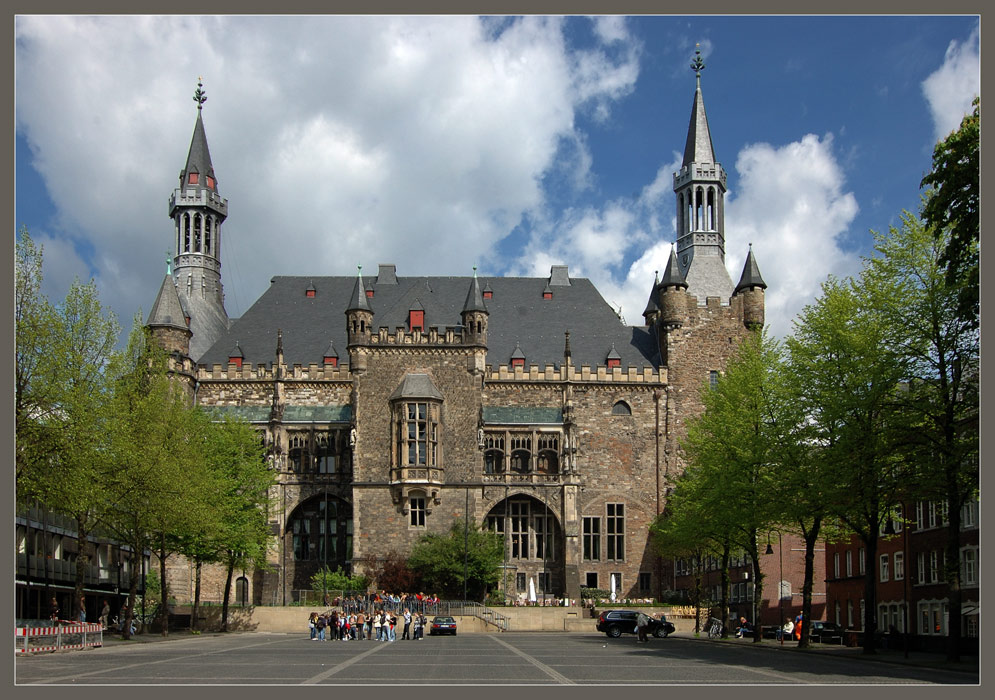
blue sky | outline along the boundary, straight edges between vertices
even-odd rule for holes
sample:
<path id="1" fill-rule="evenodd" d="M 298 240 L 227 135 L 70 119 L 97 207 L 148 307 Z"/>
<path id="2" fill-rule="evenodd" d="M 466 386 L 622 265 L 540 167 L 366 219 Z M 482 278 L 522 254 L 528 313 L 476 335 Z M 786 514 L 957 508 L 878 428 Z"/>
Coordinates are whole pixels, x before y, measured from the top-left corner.
<path id="1" fill-rule="evenodd" d="M 399 275 L 467 275 L 475 263 L 483 275 L 548 275 L 551 264 L 568 264 L 572 276 L 590 277 L 630 324 L 639 324 L 655 270 L 662 270 L 674 238 L 673 176 L 682 156 L 695 84 L 690 64 L 698 42 L 705 62 L 701 85 L 716 155 L 728 174 L 726 209 L 727 266 L 735 283 L 750 243 L 767 284 L 767 324 L 782 336 L 828 274 L 852 274 L 870 251 L 871 234 L 897 222 L 902 209 L 916 209 L 935 142 L 956 127 L 980 89 L 979 22 L 977 16 L 851 17 L 353 17 L 21 16 L 16 19 L 16 223 L 45 245 L 46 292 L 60 300 L 74 277 L 96 278 L 102 299 L 127 325 L 139 309 L 147 315 L 163 276 L 173 234 L 166 206 L 185 161 L 196 116 L 192 94 L 201 75 L 208 98 L 203 114 L 220 193 L 229 200 L 229 217 L 222 229 L 222 271 L 228 313 L 237 317 L 260 295 L 274 275 L 352 274 L 396 262 Z"/>

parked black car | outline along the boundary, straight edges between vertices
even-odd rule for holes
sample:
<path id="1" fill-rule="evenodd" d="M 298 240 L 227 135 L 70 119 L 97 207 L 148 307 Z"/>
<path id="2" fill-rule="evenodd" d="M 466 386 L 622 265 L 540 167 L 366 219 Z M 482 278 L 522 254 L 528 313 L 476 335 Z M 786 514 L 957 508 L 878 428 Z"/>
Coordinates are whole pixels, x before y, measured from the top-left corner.
<path id="1" fill-rule="evenodd" d="M 638 611 L 626 610 L 612 610 L 603 612 L 598 616 L 597 631 L 604 632 L 607 636 L 617 638 L 623 633 L 635 634 Z M 664 638 L 675 631 L 675 626 L 662 615 L 655 617 L 650 615 L 647 633 L 659 638 Z"/>
<path id="2" fill-rule="evenodd" d="M 812 621 L 809 633 L 809 639 L 814 642 L 842 644 L 844 630 L 837 624 L 833 622 L 821 621 Z"/>
<path id="3" fill-rule="evenodd" d="M 457 635 L 457 624 L 454 618 L 450 616 L 435 616 L 430 625 L 429 634 L 433 636 L 439 634 L 448 634 Z"/>

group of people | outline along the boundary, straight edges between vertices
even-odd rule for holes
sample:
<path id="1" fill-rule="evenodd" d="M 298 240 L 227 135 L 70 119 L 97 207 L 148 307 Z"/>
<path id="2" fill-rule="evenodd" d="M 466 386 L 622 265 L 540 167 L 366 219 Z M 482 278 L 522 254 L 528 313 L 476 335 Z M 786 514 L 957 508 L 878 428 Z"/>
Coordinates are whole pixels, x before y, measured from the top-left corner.
<path id="1" fill-rule="evenodd" d="M 791 617 L 786 618 L 785 622 L 781 627 L 776 630 L 775 636 L 778 641 L 794 638 L 796 641 L 800 641 L 803 621 L 803 614 L 799 613 L 792 621 Z M 752 634 L 754 630 L 753 626 L 744 616 L 740 616 L 739 621 L 735 637 L 740 638 Z"/>
<path id="2" fill-rule="evenodd" d="M 396 627 L 403 622 L 402 640 L 419 640 L 424 638 L 424 629 L 428 624 L 424 613 L 419 611 L 413 612 L 405 606 L 398 616 L 388 609 L 374 607 L 368 615 L 361 607 L 357 613 L 341 609 L 335 609 L 327 613 L 311 612 L 308 623 L 311 641 L 342 640 L 370 640 L 392 642 L 396 640 Z"/>
<path id="3" fill-rule="evenodd" d="M 332 598 L 326 593 L 323 597 L 323 604 L 325 608 L 331 608 L 340 609 L 347 614 L 363 612 L 369 614 L 369 612 L 378 609 L 394 612 L 399 614 L 403 608 L 422 613 L 431 612 L 438 604 L 440 600 L 437 595 L 420 592 L 415 594 L 409 593 L 394 594 L 382 590 L 378 592 L 374 591 L 362 595 L 338 596 Z"/>

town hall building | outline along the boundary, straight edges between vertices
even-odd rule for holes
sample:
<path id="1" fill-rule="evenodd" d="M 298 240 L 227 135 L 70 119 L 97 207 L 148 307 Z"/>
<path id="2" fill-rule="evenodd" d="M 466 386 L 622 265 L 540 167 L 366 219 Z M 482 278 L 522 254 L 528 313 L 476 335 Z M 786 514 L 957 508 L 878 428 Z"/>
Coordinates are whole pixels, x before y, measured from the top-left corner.
<path id="1" fill-rule="evenodd" d="M 262 435 L 278 478 L 270 524 L 273 541 L 268 572 L 246 572 L 236 596 L 249 603 L 288 604 L 322 565 L 366 574 L 391 551 L 404 555 L 424 533 L 444 533 L 462 517 L 505 538 L 505 558 L 501 586 L 508 598 L 519 598 L 533 579 L 539 592 L 579 600 L 581 587 L 607 588 L 613 574 L 623 597 L 656 597 L 673 588 L 673 567 L 652 551 L 648 526 L 665 508 L 667 493 L 683 468 L 679 446 L 687 421 L 701 411 L 700 393 L 719 376 L 741 339 L 764 324 L 764 283 L 751 250 L 736 285 L 725 268 L 725 172 L 714 153 L 702 96 L 700 54 L 693 65 L 697 78 L 683 160 L 672 181 L 676 198 L 676 244 L 661 278 L 646 281 L 648 299 L 641 325 L 625 325 L 589 279 L 574 277 L 567 265 L 553 265 L 546 277 L 412 276 L 389 261 L 351 276 L 279 276 L 239 319 L 227 317 L 222 284 L 222 231 L 228 212 L 211 159 L 202 115 L 203 91 L 196 92 L 198 111 L 188 158 L 169 201 L 174 255 L 147 322 L 200 405 L 244 418 Z M 171 566 L 170 591 L 180 602 L 193 598 L 193 568 L 181 562 Z"/>

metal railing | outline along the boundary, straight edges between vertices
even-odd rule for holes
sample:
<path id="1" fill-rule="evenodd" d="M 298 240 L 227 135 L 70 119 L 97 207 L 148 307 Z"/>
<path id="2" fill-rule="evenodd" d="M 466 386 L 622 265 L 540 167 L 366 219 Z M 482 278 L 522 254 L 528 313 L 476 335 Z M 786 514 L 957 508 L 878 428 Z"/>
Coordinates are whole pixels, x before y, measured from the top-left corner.
<path id="1" fill-rule="evenodd" d="M 15 628 L 15 653 L 27 653 L 48 652 L 102 646 L 103 628 L 99 623 L 81 623 L 64 621 L 46 623 L 45 627 L 31 625 Z"/>
<path id="2" fill-rule="evenodd" d="M 509 617 L 478 602 L 458 600 L 441 600 L 437 602 L 413 601 L 395 601 L 387 599 L 375 602 L 366 600 L 360 592 L 329 590 L 327 594 L 329 603 L 327 607 L 343 610 L 348 613 L 361 611 L 368 612 L 374 609 L 382 609 L 398 615 L 406 608 L 413 612 L 434 615 L 473 616 L 504 631 L 508 630 L 510 626 Z M 294 603 L 303 606 L 310 606 L 316 609 L 325 609 L 324 593 L 320 591 L 304 590 L 296 590 L 291 592 Z"/>

